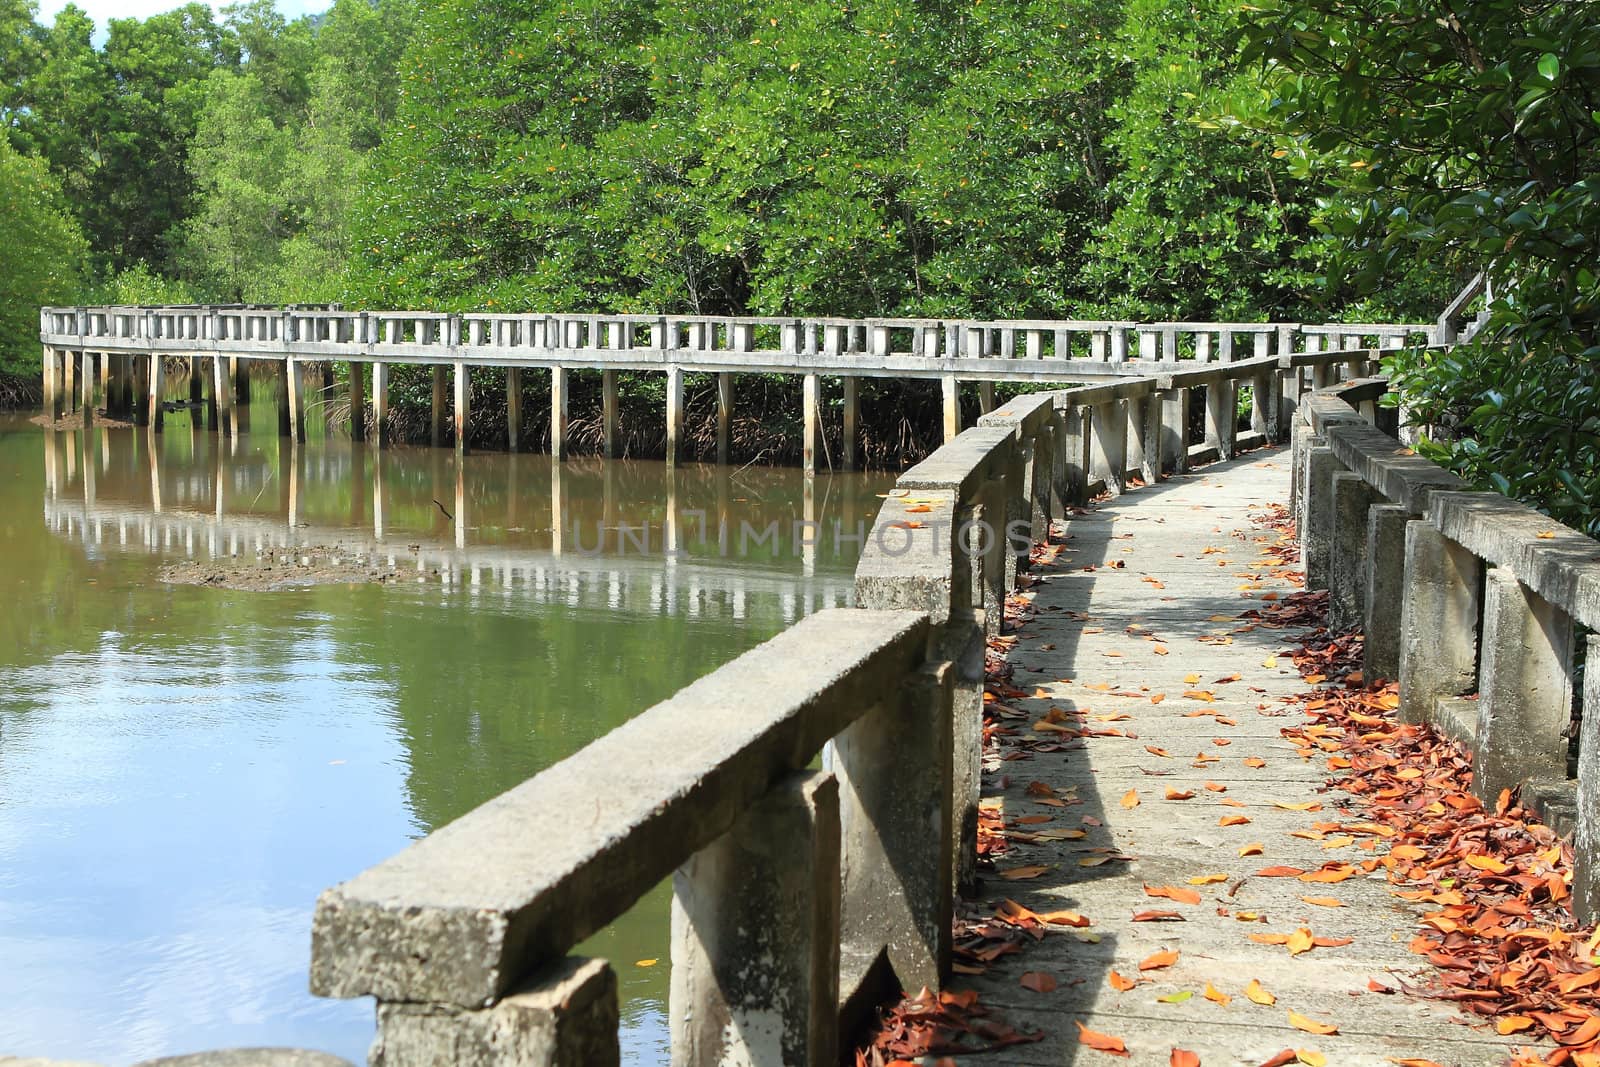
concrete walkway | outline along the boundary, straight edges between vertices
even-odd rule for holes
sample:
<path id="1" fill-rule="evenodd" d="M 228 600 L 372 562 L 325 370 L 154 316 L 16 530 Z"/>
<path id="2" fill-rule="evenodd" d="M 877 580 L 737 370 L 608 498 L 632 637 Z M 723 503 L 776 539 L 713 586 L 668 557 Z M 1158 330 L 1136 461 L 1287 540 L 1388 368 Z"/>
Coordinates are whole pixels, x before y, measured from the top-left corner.
<path id="1" fill-rule="evenodd" d="M 1275 864 L 1315 871 L 1325 864 L 1373 859 L 1372 838 L 1340 829 L 1364 819 L 1341 791 L 1324 792 L 1326 760 L 1302 758 L 1279 731 L 1306 718 L 1280 698 L 1307 689 L 1287 657 L 1297 631 L 1251 626 L 1240 614 L 1299 588 L 1267 550 L 1279 535 L 1251 521 L 1289 498 L 1289 453 L 1275 448 L 1139 490 L 1071 519 L 1064 553 L 1035 573 L 1035 618 L 1021 627 L 1011 656 L 1016 687 L 1036 696 L 1002 702 L 1026 715 L 1010 720 L 1022 742 L 1002 751 L 1028 757 L 1005 761 L 987 776 L 986 805 L 1001 806 L 1007 827 L 1032 834 L 1084 829 L 1084 838 L 1014 843 L 995 863 L 1000 872 L 1044 864 L 1047 872 L 1014 881 L 987 872 L 979 899 L 989 914 L 1007 897 L 1036 912 L 1077 910 L 1093 923 L 1081 929 L 1051 927 L 1038 942 L 957 983 L 1018 1028 L 1045 1030 L 1045 1040 L 959 1061 L 972 1064 L 1168 1064 L 1173 1048 L 1192 1050 L 1206 1067 L 1263 1064 L 1286 1049 L 1309 1050 L 1301 1062 L 1367 1066 L 1415 1057 L 1448 1065 L 1504 1064 L 1515 1041 L 1463 1025 L 1450 1003 L 1368 991 L 1369 978 L 1388 986 L 1420 980 L 1431 968 L 1408 950 L 1421 910 L 1393 896 L 1382 869 L 1331 885 L 1254 874 Z M 1285 945 L 1253 942 L 1248 934 L 1292 934 L 1300 928 L 1335 942 L 1292 956 Z M 1119 1058 L 1080 1044 L 1077 1023 L 1123 1040 L 1132 1058 Z M 1065 727 L 1123 732 L 1080 740 L 1043 728 L 1052 708 Z M 1337 1034 L 1318 1036 L 1291 1026 L 1290 1011 L 1339 1028 Z M 1197 891 L 1199 904 L 1149 897 L 1145 885 Z M 1059 985 L 1038 993 L 1021 982 L 1026 972 L 1044 972 Z M 1131 921 L 1147 909 L 1177 912 L 1183 921 Z M 1171 950 L 1177 962 L 1140 972 L 1140 962 Z M 1244 991 L 1254 979 L 1276 1002 L 1254 1003 Z M 1125 992 L 1114 989 L 1110 972 L 1143 981 Z M 1036 751 L 1065 739 L 1066 751 Z"/>

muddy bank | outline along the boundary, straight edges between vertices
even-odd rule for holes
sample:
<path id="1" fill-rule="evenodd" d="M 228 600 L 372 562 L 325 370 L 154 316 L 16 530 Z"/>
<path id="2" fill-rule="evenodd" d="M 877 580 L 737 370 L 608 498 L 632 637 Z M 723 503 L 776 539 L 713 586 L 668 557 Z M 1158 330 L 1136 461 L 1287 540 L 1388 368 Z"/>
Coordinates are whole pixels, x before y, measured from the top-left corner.
<path id="1" fill-rule="evenodd" d="M 388 557 L 375 557 L 334 545 L 301 547 L 293 552 L 281 550 L 207 560 L 188 560 L 166 565 L 160 571 L 161 580 L 171 583 L 256 591 L 270 591 L 326 584 L 374 584 L 436 582 L 440 575 L 436 568 L 418 569 L 413 561 L 407 567 L 405 558 L 397 558 L 392 565 Z"/>
<path id="2" fill-rule="evenodd" d="M 29 420 L 32 424 L 47 429 L 65 432 L 82 430 L 84 425 L 81 413 L 73 413 L 55 419 L 46 414 L 33 415 Z M 95 427 L 103 429 L 109 428 L 120 429 L 132 428 L 135 424 L 124 419 L 107 417 L 103 412 L 96 412 L 93 421 Z"/>

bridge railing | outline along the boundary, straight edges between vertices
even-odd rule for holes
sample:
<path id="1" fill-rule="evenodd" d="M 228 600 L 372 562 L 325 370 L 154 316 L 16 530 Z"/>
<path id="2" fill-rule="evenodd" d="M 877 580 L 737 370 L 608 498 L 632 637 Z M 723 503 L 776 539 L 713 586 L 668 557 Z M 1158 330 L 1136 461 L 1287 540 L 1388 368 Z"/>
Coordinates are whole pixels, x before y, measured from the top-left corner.
<path id="1" fill-rule="evenodd" d="M 1600 916 L 1600 640 L 1589 635 L 1579 715 L 1573 714 L 1577 632 L 1600 630 L 1600 542 L 1498 493 L 1468 491 L 1461 479 L 1398 443 L 1393 409 L 1376 406 L 1388 383 L 1369 379 L 1332 387 L 1309 398 L 1295 427 L 1296 512 L 1306 559 L 1308 587 L 1329 589 L 1331 627 L 1364 626 L 1365 678 L 1398 679 L 1402 720 L 1428 723 L 1462 743 L 1472 754 L 1474 790 L 1491 807 L 1503 789 L 1521 790 L 1523 800 L 1559 832 L 1572 835 L 1576 863 L 1572 888 L 1575 915 L 1585 924 Z"/>
<path id="2" fill-rule="evenodd" d="M 953 894 L 972 883 L 979 793 L 984 640 L 1000 628 L 1004 599 L 1030 551 L 1079 500 L 1127 484 L 1131 426 L 1146 426 L 1137 477 L 1231 451 L 1235 390 L 1245 385 L 1272 399 L 1301 368 L 1273 357 L 1100 385 L 1017 396 L 899 477 L 862 546 L 853 608 L 820 611 L 519 786 L 322 895 L 314 921 L 312 987 L 319 995 L 377 997 L 379 1032 L 373 1062 L 606 1064 L 617 1060 L 617 981 L 605 961 L 573 958 L 571 950 L 670 874 L 673 880 L 673 972 L 669 1010 L 674 1063 L 774 1062 L 823 1065 L 837 1062 L 840 1033 L 868 1005 L 900 988 L 938 987 L 949 972 Z M 1215 441 L 1190 440 L 1188 410 L 1194 388 L 1215 396 Z M 1372 353 L 1340 353 L 1314 357 L 1339 369 Z"/>
<path id="3" fill-rule="evenodd" d="M 1207 362 L 1368 346 L 1387 348 L 1432 341 L 1435 327 L 1416 324 L 1352 324 L 1141 322 L 1109 320 L 1000 320 L 504 313 L 391 310 L 351 311 L 331 306 L 204 305 L 183 307 L 47 307 L 41 310 L 40 341 L 47 347 L 71 350 L 154 351 L 341 358 L 368 361 L 480 362 L 565 360 L 600 365 L 671 361 L 676 357 L 725 357 L 736 365 L 746 356 L 781 362 L 781 357 L 835 357 L 867 362 L 898 357 L 922 360 L 1045 360 L 1112 363 L 1190 359 Z"/>

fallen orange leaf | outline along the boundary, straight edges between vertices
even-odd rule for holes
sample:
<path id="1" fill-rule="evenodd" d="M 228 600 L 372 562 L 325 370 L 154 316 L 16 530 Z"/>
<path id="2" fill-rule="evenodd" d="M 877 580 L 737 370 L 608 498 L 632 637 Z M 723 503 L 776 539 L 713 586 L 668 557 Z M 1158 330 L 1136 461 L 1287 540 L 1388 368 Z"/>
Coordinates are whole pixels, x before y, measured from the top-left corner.
<path id="1" fill-rule="evenodd" d="M 1096 1050 L 1123 1056 L 1127 1055 L 1125 1043 L 1121 1038 L 1091 1030 L 1082 1023 L 1075 1020 L 1079 1033 L 1079 1040 L 1081 1044 Z"/>
<path id="2" fill-rule="evenodd" d="M 1170 1053 L 1169 1062 L 1169 1067 L 1201 1067 L 1201 1061 L 1197 1053 L 1187 1050 L 1173 1048 Z"/>
<path id="3" fill-rule="evenodd" d="M 1264 989 L 1256 979 L 1252 979 L 1244 989 L 1244 994 L 1249 1000 L 1258 1005 L 1270 1006 L 1276 1003 L 1276 996 Z"/>
<path id="4" fill-rule="evenodd" d="M 1139 805 L 1140 799 L 1136 789 L 1131 789 L 1121 797 L 1120 803 L 1123 808 L 1131 810 Z"/>
<path id="5" fill-rule="evenodd" d="M 1288 1019 L 1291 1025 L 1302 1031 L 1322 1036 L 1326 1036 L 1338 1033 L 1337 1025 L 1323 1023 L 1305 1016 L 1293 1011 L 1288 1011 Z"/>
<path id="6" fill-rule="evenodd" d="M 1194 890 L 1175 886 L 1152 886 L 1146 883 L 1143 888 L 1146 895 L 1150 897 L 1170 899 L 1183 904 L 1198 905 L 1201 901 L 1201 895 Z"/>
<path id="7" fill-rule="evenodd" d="M 1163 950 L 1155 953 L 1141 961 L 1138 965 L 1140 971 L 1163 969 L 1171 966 L 1179 960 L 1180 953 L 1175 950 Z"/>
<path id="8" fill-rule="evenodd" d="M 1232 997 L 1218 990 L 1208 981 L 1206 984 L 1203 995 L 1206 999 L 1219 1004 L 1225 1007 L 1231 1002 Z"/>
<path id="9" fill-rule="evenodd" d="M 1109 973 L 1108 980 L 1110 985 L 1117 991 L 1125 991 L 1130 990 L 1135 987 L 1138 983 L 1136 979 L 1126 977 L 1114 970 Z"/>
<path id="10" fill-rule="evenodd" d="M 1058 983 L 1054 976 L 1044 972 L 1029 971 L 1023 974 L 1019 980 L 1019 984 L 1026 988 L 1039 993 L 1048 993 L 1057 989 Z"/>

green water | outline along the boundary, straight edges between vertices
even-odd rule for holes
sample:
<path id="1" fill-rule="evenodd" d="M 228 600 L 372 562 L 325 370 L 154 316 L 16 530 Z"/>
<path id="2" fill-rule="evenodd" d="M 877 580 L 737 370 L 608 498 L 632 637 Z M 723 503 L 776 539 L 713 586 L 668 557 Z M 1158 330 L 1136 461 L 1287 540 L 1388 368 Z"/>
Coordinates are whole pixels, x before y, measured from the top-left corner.
<path id="1" fill-rule="evenodd" d="M 329 436 L 292 450 L 271 433 L 220 438 L 173 414 L 159 437 L 140 430 L 44 431 L 19 419 L 0 422 L 0 856 L 0 1052 L 119 1063 L 212 1047 L 276 1044 L 326 1049 L 361 1063 L 372 1034 L 370 1001 L 321 1001 L 306 993 L 310 917 L 317 894 L 527 777 L 818 607 L 846 603 L 856 548 L 830 531 L 871 521 L 885 477 L 821 476 L 809 487 L 798 471 L 582 461 L 553 466 L 546 456 L 373 449 Z M 612 960 L 622 982 L 624 1055 L 634 1063 L 665 1062 L 668 900 L 660 889 L 583 950 Z M 392 556 L 399 581 L 252 592 L 160 582 L 163 564 L 255 553 L 276 543 L 280 555 L 311 544 Z M 794 521 L 812 518 L 824 531 L 814 548 L 793 543 Z"/>

